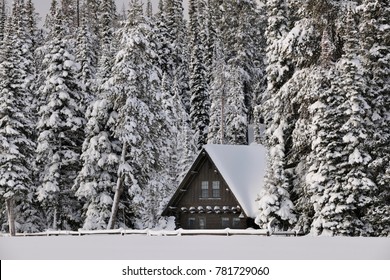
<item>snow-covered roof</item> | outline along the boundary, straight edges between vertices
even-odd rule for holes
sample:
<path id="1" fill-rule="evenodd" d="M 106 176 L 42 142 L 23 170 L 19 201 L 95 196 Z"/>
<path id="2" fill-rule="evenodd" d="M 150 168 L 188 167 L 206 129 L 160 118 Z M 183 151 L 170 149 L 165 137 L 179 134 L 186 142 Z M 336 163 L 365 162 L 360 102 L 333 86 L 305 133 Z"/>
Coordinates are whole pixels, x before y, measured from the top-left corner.
<path id="1" fill-rule="evenodd" d="M 265 148 L 261 145 L 253 144 L 248 146 L 242 145 L 224 145 L 208 144 L 203 147 L 212 160 L 227 184 L 240 204 L 246 214 L 250 217 L 254 218 L 256 217 L 258 208 L 255 201 L 264 183 L 264 178 L 267 161 L 267 153 Z"/>

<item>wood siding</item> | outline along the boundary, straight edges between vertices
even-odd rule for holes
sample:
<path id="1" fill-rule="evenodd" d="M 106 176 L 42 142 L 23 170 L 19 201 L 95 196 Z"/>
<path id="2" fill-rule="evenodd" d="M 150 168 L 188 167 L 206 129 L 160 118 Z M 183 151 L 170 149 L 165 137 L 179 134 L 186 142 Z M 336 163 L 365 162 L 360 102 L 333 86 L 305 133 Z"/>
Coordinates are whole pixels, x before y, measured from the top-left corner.
<path id="1" fill-rule="evenodd" d="M 198 169 L 192 170 L 193 175 L 181 187 L 180 194 L 174 206 L 176 210 L 176 226 L 185 229 L 200 229 L 204 221 L 205 223 L 204 229 L 238 228 L 242 229 L 248 227 L 247 216 L 241 211 L 241 207 L 226 183 L 208 156 L 206 154 L 198 164 Z M 208 197 L 202 197 L 202 182 L 208 182 Z M 219 197 L 213 197 L 213 182 L 219 182 Z M 207 210 L 212 208 L 212 212 Z M 238 211 L 231 211 L 233 209 Z"/>

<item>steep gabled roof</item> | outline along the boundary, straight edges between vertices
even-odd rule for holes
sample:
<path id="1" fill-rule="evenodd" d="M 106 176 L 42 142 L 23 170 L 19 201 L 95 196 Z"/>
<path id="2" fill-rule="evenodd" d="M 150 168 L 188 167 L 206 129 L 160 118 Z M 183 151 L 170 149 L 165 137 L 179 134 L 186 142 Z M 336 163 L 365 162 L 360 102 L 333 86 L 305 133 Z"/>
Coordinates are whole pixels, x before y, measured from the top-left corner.
<path id="1" fill-rule="evenodd" d="M 247 215 L 252 218 L 256 217 L 258 208 L 255 201 L 263 185 L 266 167 L 267 155 L 266 150 L 263 146 L 253 144 L 249 146 L 239 145 L 205 145 L 204 148 L 214 163 L 223 178 L 230 188 L 236 198 Z"/>
<path id="2" fill-rule="evenodd" d="M 167 215 L 169 207 L 180 199 L 183 190 L 187 182 L 196 174 L 192 172 L 197 170 L 202 163 L 206 155 L 209 157 L 231 190 L 244 211 L 248 217 L 255 218 L 257 213 L 256 199 L 263 185 L 266 166 L 267 156 L 266 150 L 263 146 L 254 144 L 248 146 L 244 145 L 227 145 L 207 144 L 202 150 L 196 159 L 192 166 L 168 204 L 167 208 L 164 210 L 163 215 Z"/>

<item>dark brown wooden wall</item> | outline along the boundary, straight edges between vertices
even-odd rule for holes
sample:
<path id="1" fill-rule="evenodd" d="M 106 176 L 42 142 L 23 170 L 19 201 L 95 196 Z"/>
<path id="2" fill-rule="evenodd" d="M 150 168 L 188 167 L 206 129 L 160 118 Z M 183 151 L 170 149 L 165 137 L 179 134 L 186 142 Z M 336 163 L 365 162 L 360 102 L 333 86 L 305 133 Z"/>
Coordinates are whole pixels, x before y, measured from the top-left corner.
<path id="1" fill-rule="evenodd" d="M 206 157 L 206 159 L 197 174 L 192 181 L 190 181 L 186 191 L 177 206 L 179 207 L 204 206 L 235 206 L 235 207 L 239 205 L 237 201 L 220 174 L 215 172 L 216 169 L 212 162 Z M 220 199 L 212 198 L 213 197 L 205 198 L 201 198 L 201 181 L 209 181 L 209 185 L 210 197 L 212 191 L 212 181 L 220 181 L 220 187 L 221 197 Z"/>
<path id="2" fill-rule="evenodd" d="M 229 218 L 231 226 L 228 226 L 232 228 L 233 217 L 239 217 L 240 213 L 220 213 L 181 213 L 182 206 L 188 209 L 192 207 L 198 208 L 201 205 L 205 210 L 207 206 L 213 207 L 218 206 L 222 209 L 223 206 L 234 207 L 240 206 L 236 199 L 210 159 L 206 156 L 195 176 L 188 182 L 188 186 L 184 186 L 185 191 L 176 206 L 179 212 L 178 221 L 179 226 L 185 229 L 188 228 L 188 217 L 195 217 L 195 224 L 199 226 L 199 217 L 204 217 L 206 220 L 206 229 L 218 229 L 222 228 L 222 217 Z M 209 198 L 201 198 L 201 181 L 209 181 Z M 212 198 L 212 181 L 220 181 L 220 198 Z M 236 228 L 246 228 L 246 215 L 240 219 L 240 227 Z"/>
<path id="3" fill-rule="evenodd" d="M 236 214 L 210 214 L 204 213 L 206 214 L 200 214 L 196 213 L 194 214 L 186 213 L 182 213 L 180 216 L 180 222 L 181 228 L 186 229 L 190 229 L 188 223 L 188 219 L 191 217 L 195 218 L 195 229 L 199 229 L 199 218 L 204 218 L 206 222 L 206 228 L 204 229 L 218 229 L 227 228 L 222 226 L 222 217 L 227 218 L 229 218 L 229 228 L 242 229 L 248 228 L 247 227 L 247 222 L 245 218 L 240 219 L 239 221 L 239 225 L 235 227 L 234 225 L 233 227 L 233 218 L 236 218 L 240 215 Z"/>

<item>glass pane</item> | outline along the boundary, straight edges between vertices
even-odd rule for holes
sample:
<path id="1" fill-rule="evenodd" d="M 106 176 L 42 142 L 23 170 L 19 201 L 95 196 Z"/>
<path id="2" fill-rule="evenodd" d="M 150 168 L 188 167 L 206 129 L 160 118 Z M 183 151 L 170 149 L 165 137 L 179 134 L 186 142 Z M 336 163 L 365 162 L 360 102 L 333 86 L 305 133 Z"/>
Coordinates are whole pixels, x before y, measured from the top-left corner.
<path id="1" fill-rule="evenodd" d="M 233 228 L 236 229 L 240 228 L 240 218 L 233 218 Z"/>
<path id="2" fill-rule="evenodd" d="M 189 218 L 188 221 L 188 228 L 190 229 L 194 229 L 195 227 L 195 218 Z"/>
<path id="3" fill-rule="evenodd" d="M 206 227 L 206 219 L 202 217 L 200 217 L 199 220 L 199 228 L 201 229 L 205 229 Z"/>
<path id="4" fill-rule="evenodd" d="M 201 197 L 203 198 L 207 198 L 209 197 L 208 192 L 208 181 L 202 181 L 201 184 Z"/>
<path id="5" fill-rule="evenodd" d="M 213 181 L 212 184 L 212 189 L 213 197 L 215 198 L 219 198 L 220 196 L 220 182 L 218 181 Z"/>
<path id="6" fill-rule="evenodd" d="M 228 217 L 222 217 L 222 228 L 226 228 L 230 227 L 230 221 Z"/>

